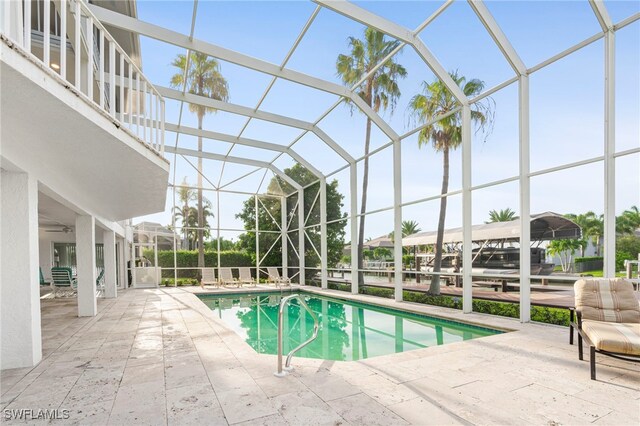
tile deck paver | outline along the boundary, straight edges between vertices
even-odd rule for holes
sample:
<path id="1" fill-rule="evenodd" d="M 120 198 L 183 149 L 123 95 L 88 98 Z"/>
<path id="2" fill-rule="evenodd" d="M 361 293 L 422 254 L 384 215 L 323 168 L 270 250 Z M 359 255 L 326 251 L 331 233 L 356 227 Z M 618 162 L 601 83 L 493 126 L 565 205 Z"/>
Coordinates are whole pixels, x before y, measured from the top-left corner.
<path id="1" fill-rule="evenodd" d="M 351 362 L 294 358 L 295 371 L 284 380 L 272 376 L 277 357 L 257 354 L 194 296 L 200 288 L 166 288 L 122 291 L 117 299 L 98 299 L 99 314 L 93 318 L 78 318 L 75 299 L 42 300 L 43 361 L 34 368 L 3 370 L 0 377 L 0 409 L 67 409 L 71 418 L 51 424 L 211 424 L 215 425 L 380 424 L 557 424 L 640 425 L 640 366 L 604 357 L 598 357 L 598 381 L 589 380 L 588 362 L 577 361 L 577 347 L 568 345 L 566 328 L 536 324 L 521 324 L 514 320 L 405 303 L 401 305 L 410 310 L 517 331 L 474 340 Z M 342 296 L 394 307 L 394 301 L 328 291 Z M 205 290 L 222 293 L 235 290 Z"/>

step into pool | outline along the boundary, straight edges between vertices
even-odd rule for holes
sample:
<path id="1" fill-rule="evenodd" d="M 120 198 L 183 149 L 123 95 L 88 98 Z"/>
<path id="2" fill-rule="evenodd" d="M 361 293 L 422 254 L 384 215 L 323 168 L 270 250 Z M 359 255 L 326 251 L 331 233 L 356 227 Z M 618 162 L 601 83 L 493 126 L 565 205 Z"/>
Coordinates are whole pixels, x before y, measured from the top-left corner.
<path id="1" fill-rule="evenodd" d="M 370 305 L 302 292 L 295 292 L 302 296 L 319 319 L 320 327 L 317 339 L 295 354 L 300 357 L 345 361 L 357 360 L 478 338 L 498 334 L 502 331 Z M 291 293 L 267 293 L 215 295 L 202 295 L 198 296 L 212 311 L 242 338 L 258 353 L 277 354 L 277 331 L 278 309 L 281 298 Z M 283 345 L 285 354 L 310 337 L 313 330 L 313 320 L 295 299 L 290 302 L 283 318 L 285 334 Z"/>

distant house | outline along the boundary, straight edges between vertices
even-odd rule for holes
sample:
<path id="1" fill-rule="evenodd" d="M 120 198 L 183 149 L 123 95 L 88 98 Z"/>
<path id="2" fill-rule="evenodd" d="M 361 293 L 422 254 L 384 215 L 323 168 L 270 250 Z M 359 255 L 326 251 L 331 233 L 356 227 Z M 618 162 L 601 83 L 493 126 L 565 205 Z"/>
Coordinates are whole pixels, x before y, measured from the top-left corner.
<path id="1" fill-rule="evenodd" d="M 381 236 L 370 240 L 363 243 L 363 249 L 368 250 L 374 250 L 377 248 L 381 248 L 394 249 L 394 243 L 392 239 L 387 235 Z M 350 255 L 351 245 L 352 244 L 348 244 L 344 246 L 343 253 L 345 255 Z"/>
<path id="2" fill-rule="evenodd" d="M 134 237 L 133 239 L 134 243 L 154 243 L 153 237 L 157 237 L 157 244 L 158 250 L 173 250 L 174 244 L 174 232 L 166 226 L 153 222 L 148 222 L 144 221 L 133 226 L 134 232 Z M 179 244 L 180 238 L 176 235 Z"/>

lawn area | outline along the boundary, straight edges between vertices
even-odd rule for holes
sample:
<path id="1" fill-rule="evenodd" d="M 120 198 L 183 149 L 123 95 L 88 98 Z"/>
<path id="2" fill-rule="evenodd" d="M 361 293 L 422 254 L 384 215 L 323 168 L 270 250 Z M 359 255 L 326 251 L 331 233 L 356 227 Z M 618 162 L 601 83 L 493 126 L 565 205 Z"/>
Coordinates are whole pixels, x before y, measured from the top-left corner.
<path id="1" fill-rule="evenodd" d="M 603 278 L 603 270 L 596 270 L 592 271 L 585 271 L 580 274 L 583 276 L 591 276 L 599 278 Z M 617 272 L 615 276 L 620 278 L 624 278 L 627 274 L 624 272 Z"/>

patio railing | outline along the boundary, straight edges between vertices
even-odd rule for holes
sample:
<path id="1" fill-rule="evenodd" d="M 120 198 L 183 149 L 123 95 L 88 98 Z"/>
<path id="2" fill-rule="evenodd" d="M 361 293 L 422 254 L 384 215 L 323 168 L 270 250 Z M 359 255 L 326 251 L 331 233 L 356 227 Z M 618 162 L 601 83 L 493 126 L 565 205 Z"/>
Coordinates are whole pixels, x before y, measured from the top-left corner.
<path id="1" fill-rule="evenodd" d="M 119 44 L 87 7 L 85 0 L 61 0 L 57 2 L 42 0 L 35 1 L 27 0 L 11 1 L 3 0 L 0 4 L 0 31 L 4 37 L 57 74 L 87 100 L 104 111 L 123 128 L 142 141 L 150 148 L 162 156 L 164 151 L 165 100 L 144 75 L 137 64 Z M 130 54 L 135 48 L 135 41 L 131 41 Z"/>

